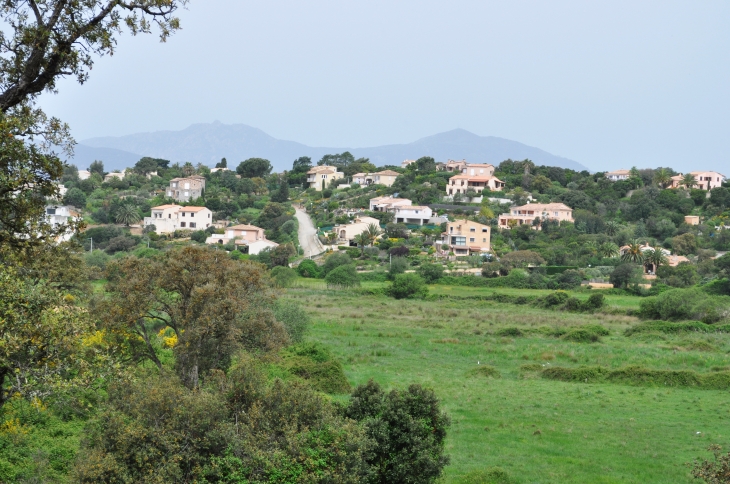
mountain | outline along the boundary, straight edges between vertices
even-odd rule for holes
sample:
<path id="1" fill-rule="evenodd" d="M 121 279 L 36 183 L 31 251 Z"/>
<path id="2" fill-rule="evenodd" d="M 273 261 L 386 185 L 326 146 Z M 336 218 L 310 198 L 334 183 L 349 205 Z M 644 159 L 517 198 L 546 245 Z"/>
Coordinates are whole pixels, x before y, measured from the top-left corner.
<path id="1" fill-rule="evenodd" d="M 583 170 L 588 169 L 579 163 L 518 142 L 496 137 L 482 137 L 461 129 L 457 129 L 423 138 L 411 143 L 365 148 L 340 148 L 310 147 L 300 143 L 277 139 L 256 128 L 241 124 L 230 125 L 215 122 L 206 124 L 194 124 L 183 130 L 141 133 L 118 137 L 102 137 L 83 140 L 77 147 L 73 163 L 80 167 L 86 167 L 96 159 L 104 160 L 106 170 L 123 168 L 133 165 L 141 156 L 151 156 L 178 162 L 188 161 L 212 166 L 225 156 L 233 167 L 243 160 L 252 157 L 262 157 L 270 160 L 276 171 L 289 169 L 293 160 L 301 156 L 310 156 L 315 162 L 325 154 L 349 151 L 356 157 L 368 157 L 376 166 L 389 165 L 398 165 L 405 159 L 415 159 L 421 156 L 433 156 L 438 162 L 450 159 L 465 159 L 475 162 L 486 162 L 496 164 L 508 158 L 518 160 L 529 158 L 538 165 L 546 165 Z"/>

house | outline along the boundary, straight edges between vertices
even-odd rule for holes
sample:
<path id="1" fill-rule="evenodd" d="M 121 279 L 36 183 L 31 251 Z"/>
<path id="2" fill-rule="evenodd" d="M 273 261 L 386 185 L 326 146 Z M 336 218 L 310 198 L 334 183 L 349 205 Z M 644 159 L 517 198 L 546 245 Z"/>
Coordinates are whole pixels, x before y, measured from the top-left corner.
<path id="1" fill-rule="evenodd" d="M 111 181 L 115 178 L 121 180 L 125 177 L 125 174 L 120 172 L 113 172 L 106 174 L 103 181 L 107 183 Z"/>
<path id="2" fill-rule="evenodd" d="M 177 201 L 185 202 L 202 197 L 205 187 L 205 177 L 198 175 L 191 175 L 193 176 L 178 178 L 174 178 L 170 180 L 170 184 L 166 192 L 167 197 L 173 198 Z"/>
<path id="3" fill-rule="evenodd" d="M 433 215 L 431 208 L 427 206 L 402 205 L 394 207 L 395 219 L 395 223 L 415 224 L 420 225 L 427 224 Z"/>
<path id="4" fill-rule="evenodd" d="M 401 164 L 401 167 L 404 168 L 405 168 L 411 164 L 415 163 L 416 161 L 417 160 L 412 160 L 406 159 L 408 160 L 404 160 Z"/>
<path id="5" fill-rule="evenodd" d="M 491 228 L 487 225 L 482 224 L 465 219 L 447 223 L 446 231 L 442 233 L 441 241 L 436 243 L 440 254 L 445 255 L 452 251 L 456 256 L 475 255 L 481 255 L 490 252 L 491 248 L 490 242 Z"/>
<path id="6" fill-rule="evenodd" d="M 308 188 L 313 188 L 318 191 L 320 191 L 326 188 L 335 180 L 344 178 L 344 173 L 340 172 L 336 166 L 321 165 L 323 166 L 315 166 L 307 172 L 307 178 L 306 180 Z"/>
<path id="7" fill-rule="evenodd" d="M 215 173 L 219 171 L 223 172 L 226 171 L 230 171 L 228 168 L 216 167 L 212 168 L 210 168 L 210 173 Z"/>
<path id="8" fill-rule="evenodd" d="M 630 170 L 622 169 L 621 169 L 605 173 L 606 178 L 612 181 L 627 180 L 630 176 Z"/>
<path id="9" fill-rule="evenodd" d="M 488 164 L 479 164 L 476 163 L 472 164 L 468 164 L 462 169 L 461 173 L 472 176 L 493 176 L 495 169 L 494 165 Z"/>
<path id="10" fill-rule="evenodd" d="M 388 187 L 392 186 L 396 179 L 400 174 L 392 170 L 384 170 L 384 171 L 373 173 L 358 173 L 354 175 L 352 181 L 362 186 L 375 184 L 384 185 Z"/>
<path id="11" fill-rule="evenodd" d="M 207 207 L 195 207 L 189 206 L 185 207 L 174 204 L 169 204 L 151 208 L 151 217 L 144 217 L 143 226 L 155 225 L 155 233 L 161 234 L 172 233 L 178 230 L 203 230 L 211 226 L 212 222 L 212 213 Z"/>
<path id="12" fill-rule="evenodd" d="M 476 196 L 480 196 L 481 192 L 486 189 L 493 191 L 501 191 L 506 184 L 492 175 L 481 175 L 459 174 L 450 178 L 446 187 L 446 195 L 451 196 L 458 194 L 466 194 L 467 190 L 476 192 Z M 471 170 L 468 167 L 464 170 Z"/>
<path id="13" fill-rule="evenodd" d="M 689 225 L 699 225 L 700 223 L 700 217 L 695 215 L 688 215 L 684 217 L 684 222 Z"/>
<path id="14" fill-rule="evenodd" d="M 646 243 L 640 247 L 642 253 L 655 250 L 660 250 L 667 259 L 667 265 L 670 267 L 676 267 L 681 263 L 690 261 L 687 257 L 679 255 L 672 255 L 670 251 L 664 248 L 660 248 L 656 249 L 652 247 L 647 243 Z M 654 275 L 656 271 L 654 264 L 643 264 L 645 274 Z M 623 256 L 630 247 L 627 245 L 620 248 L 619 253 Z"/>
<path id="15" fill-rule="evenodd" d="M 332 230 L 337 236 L 338 240 L 343 241 L 351 241 L 358 235 L 367 231 L 369 226 L 372 224 L 379 228 L 380 221 L 372 217 L 362 216 L 354 219 L 354 221 L 348 224 L 339 224 L 334 226 Z"/>
<path id="16" fill-rule="evenodd" d="M 695 178 L 695 183 L 691 188 L 706 190 L 712 190 L 710 189 L 721 187 L 726 177 L 718 172 L 710 171 L 694 171 L 689 173 Z M 669 188 L 678 188 L 683 186 L 684 175 L 681 174 L 676 176 L 671 177 L 671 182 Z"/>
<path id="17" fill-rule="evenodd" d="M 85 180 L 89 178 L 90 178 L 91 174 L 90 171 L 86 170 L 78 170 L 78 176 L 79 180 Z"/>
<path id="18" fill-rule="evenodd" d="M 214 234 L 206 239 L 206 244 L 215 244 L 226 245 L 232 242 L 239 251 L 253 255 L 257 254 L 267 248 L 273 248 L 279 245 L 274 242 L 266 239 L 264 229 L 251 225 L 242 224 L 224 228 L 224 234 Z"/>
<path id="19" fill-rule="evenodd" d="M 442 171 L 462 173 L 464 168 L 466 168 L 467 164 L 466 160 L 461 160 L 457 161 L 449 159 L 446 163 L 441 163 L 437 164 L 437 170 Z"/>
<path id="20" fill-rule="evenodd" d="M 572 209 L 563 203 L 551 203 L 547 204 L 533 203 L 516 207 L 512 207 L 510 213 L 505 213 L 499 216 L 498 221 L 498 225 L 502 228 L 508 228 L 514 225 L 519 225 L 528 224 L 539 230 L 541 227 L 533 224 L 536 219 L 541 219 L 554 220 L 560 222 L 573 222 Z"/>
<path id="21" fill-rule="evenodd" d="M 77 221 L 81 219 L 81 214 L 73 208 L 69 206 L 47 206 L 45 210 L 45 222 L 53 228 L 55 228 L 68 223 L 71 221 Z M 58 236 L 57 241 L 60 242 L 64 242 L 70 240 L 73 236 L 75 232 L 69 230 Z"/>
<path id="22" fill-rule="evenodd" d="M 412 201 L 408 199 L 402 198 L 396 198 L 388 196 L 384 196 L 380 197 L 370 198 L 369 209 L 371 211 L 390 212 L 394 211 L 396 207 L 403 206 L 408 206 L 412 205 Z"/>

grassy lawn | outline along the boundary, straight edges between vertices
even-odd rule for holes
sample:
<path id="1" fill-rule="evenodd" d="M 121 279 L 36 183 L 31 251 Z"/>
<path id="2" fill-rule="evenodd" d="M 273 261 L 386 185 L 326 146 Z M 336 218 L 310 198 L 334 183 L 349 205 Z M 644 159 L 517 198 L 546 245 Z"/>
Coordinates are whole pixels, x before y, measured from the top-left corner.
<path id="1" fill-rule="evenodd" d="M 546 380 L 519 368 L 526 364 L 562 366 L 599 365 L 615 368 L 633 364 L 655 369 L 687 369 L 703 372 L 730 367 L 730 335 L 672 336 L 652 334 L 626 337 L 622 331 L 638 321 L 629 316 L 572 314 L 485 301 L 398 301 L 380 296 L 361 296 L 350 292 L 326 290 L 322 281 L 303 281 L 299 287 L 288 290 L 285 297 L 298 301 L 313 315 L 314 323 L 309 338 L 326 344 L 341 358 L 348 378 L 354 386 L 373 378 L 387 387 L 403 387 L 415 382 L 434 388 L 452 419 L 447 445 L 452 461 L 446 472 L 446 483 L 458 483 L 466 473 L 494 466 L 502 467 L 520 483 L 691 483 L 686 463 L 698 456 L 707 457 L 706 447 L 711 443 L 730 444 L 730 400 L 726 391 L 602 384 L 568 383 Z M 589 323 L 599 324 L 611 331 L 597 343 L 576 343 L 549 336 L 538 329 L 577 326 Z M 434 286 L 432 292 L 468 294 L 496 291 L 492 289 Z M 496 336 L 497 329 L 518 326 L 527 336 L 517 338 Z M 476 370 L 488 364 L 499 370 L 500 378 L 488 378 Z M 610 304 L 628 306 L 628 302 L 616 297 Z M 515 290 L 500 289 L 504 294 Z"/>

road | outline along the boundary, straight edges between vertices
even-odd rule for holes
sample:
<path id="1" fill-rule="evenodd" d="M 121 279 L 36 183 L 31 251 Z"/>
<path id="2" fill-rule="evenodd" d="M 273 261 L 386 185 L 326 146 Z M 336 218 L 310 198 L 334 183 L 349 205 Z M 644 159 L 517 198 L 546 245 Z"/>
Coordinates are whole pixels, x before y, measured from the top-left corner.
<path id="1" fill-rule="evenodd" d="M 304 257 L 309 257 L 324 252 L 317 236 L 317 231 L 307 213 L 303 210 L 297 207 L 295 215 L 299 223 L 298 236 L 300 245 L 304 252 Z"/>

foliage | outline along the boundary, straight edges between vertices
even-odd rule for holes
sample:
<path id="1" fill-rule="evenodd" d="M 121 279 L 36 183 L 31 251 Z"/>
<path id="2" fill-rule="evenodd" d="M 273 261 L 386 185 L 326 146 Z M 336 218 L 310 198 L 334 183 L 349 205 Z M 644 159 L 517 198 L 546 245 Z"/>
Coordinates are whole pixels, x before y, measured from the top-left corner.
<path id="1" fill-rule="evenodd" d="M 543 378 L 568 382 L 587 383 L 609 382 L 623 384 L 642 386 L 678 387 L 694 387 L 703 389 L 718 390 L 730 389 L 730 372 L 726 371 L 722 372 L 699 373 L 692 370 L 656 370 L 636 365 L 613 369 L 599 366 L 586 366 L 571 368 L 555 366 L 544 369 L 541 374 Z"/>
<path id="2" fill-rule="evenodd" d="M 271 262 L 273 267 L 280 266 L 284 266 L 288 267 L 289 259 L 296 254 L 296 250 L 291 242 L 286 244 L 280 244 L 271 251 Z"/>
<path id="3" fill-rule="evenodd" d="M 730 483 L 730 453 L 726 454 L 722 452 L 722 448 L 718 445 L 712 445 L 707 449 L 713 453 L 714 461 L 702 460 L 696 459 L 693 464 L 691 473 L 694 479 L 699 479 L 708 484 L 725 484 Z"/>
<path id="4" fill-rule="evenodd" d="M 392 281 L 399 275 L 405 273 L 409 266 L 408 260 L 404 257 L 392 257 L 390 261 L 387 274 L 387 278 Z"/>
<path id="5" fill-rule="evenodd" d="M 668 320 L 672 321 L 683 320 L 697 320 L 710 324 L 730 319 L 730 296 L 713 296 L 695 288 L 689 289 L 672 289 L 655 296 L 647 298 L 641 301 L 639 315 L 644 319 Z"/>
<path id="6" fill-rule="evenodd" d="M 334 252 L 327 256 L 321 270 L 320 274 L 324 276 L 328 275 L 331 271 L 338 267 L 345 265 L 352 265 L 353 261 L 348 254 L 340 252 Z"/>
<path id="7" fill-rule="evenodd" d="M 450 418 L 440 410 L 439 402 L 433 391 L 414 384 L 404 391 L 393 390 L 386 394 L 377 383 L 371 380 L 366 384 L 358 386 L 353 392 L 351 401 L 345 409 L 346 416 L 362 423 L 365 427 L 367 435 L 376 442 L 368 462 L 376 473 L 368 482 L 385 484 L 394 482 L 407 483 L 434 483 L 440 476 L 449 459 L 444 453 L 446 430 L 450 424 Z"/>
<path id="8" fill-rule="evenodd" d="M 342 394 L 350 392 L 351 388 L 344 373 L 341 365 L 328 349 L 318 343 L 301 343 L 285 349 L 282 353 L 283 366 L 288 372 L 305 380 L 316 390 L 332 394 Z"/>
<path id="9" fill-rule="evenodd" d="M 260 158 L 250 158 L 244 161 L 243 161 L 237 166 L 236 171 L 238 174 L 245 178 L 263 178 L 267 176 L 271 173 L 272 167 L 271 163 L 268 160 Z"/>
<path id="10" fill-rule="evenodd" d="M 286 288 L 291 286 L 296 279 L 297 275 L 295 270 L 287 266 L 276 266 L 270 270 L 270 274 L 274 281 L 276 286 L 280 288 Z"/>
<path id="11" fill-rule="evenodd" d="M 263 267 L 255 263 L 234 261 L 213 249 L 197 246 L 189 246 L 166 252 L 162 257 L 154 259 L 125 258 L 107 265 L 108 282 L 106 288 L 108 296 L 97 303 L 94 312 L 104 327 L 118 338 L 118 343 L 134 360 L 149 359 L 161 369 L 162 365 L 152 339 L 152 328 L 171 328 L 180 342 L 174 349 L 176 367 L 182 381 L 191 388 L 197 387 L 201 376 L 214 369 L 226 369 L 230 364 L 232 355 L 242 348 L 267 351 L 276 350 L 286 342 L 286 331 L 280 323 L 276 322 L 270 308 L 275 296 L 268 287 Z"/>
<path id="12" fill-rule="evenodd" d="M 308 278 L 317 278 L 320 272 L 319 268 L 314 261 L 309 259 L 304 259 L 297 267 L 297 272 L 301 277 Z"/>
<path id="13" fill-rule="evenodd" d="M 523 268 L 529 266 L 535 266 L 544 265 L 546 262 L 540 255 L 535 252 L 527 250 L 517 250 L 519 251 L 509 252 L 501 257 L 500 262 L 511 265 L 513 267 Z"/>
<path id="14" fill-rule="evenodd" d="M 435 263 L 424 263 L 419 266 L 417 272 L 424 280 L 427 284 L 431 284 L 436 282 L 443 276 L 444 272 L 443 265 Z"/>
<path id="15" fill-rule="evenodd" d="M 350 264 L 341 265 L 328 272 L 324 279 L 328 288 L 347 289 L 345 288 L 360 287 L 360 280 L 354 265 Z"/>
<path id="16" fill-rule="evenodd" d="M 428 295 L 428 289 L 423 278 L 417 274 L 410 273 L 401 274 L 395 275 L 391 285 L 386 291 L 388 295 L 397 299 L 410 298 L 422 298 Z"/>
<path id="17" fill-rule="evenodd" d="M 624 288 L 629 286 L 629 284 L 636 284 L 640 279 L 640 267 L 632 263 L 625 263 L 615 267 L 615 268 L 610 275 L 609 280 L 612 285 L 616 288 Z"/>
<path id="18" fill-rule="evenodd" d="M 115 219 L 117 223 L 123 224 L 126 226 L 139 222 L 141 218 L 139 211 L 134 205 L 130 204 L 124 204 L 118 208 Z"/>
<path id="19" fill-rule="evenodd" d="M 283 301 L 277 300 L 273 307 L 274 315 L 277 321 L 281 322 L 285 327 L 291 341 L 295 343 L 300 343 L 309 330 L 311 323 L 311 319 L 307 313 L 296 303 L 288 301 Z"/>
<path id="20" fill-rule="evenodd" d="M 65 195 L 63 199 L 64 204 L 73 206 L 77 208 L 84 208 L 87 202 L 87 198 L 84 192 L 78 188 L 71 188 Z"/>

